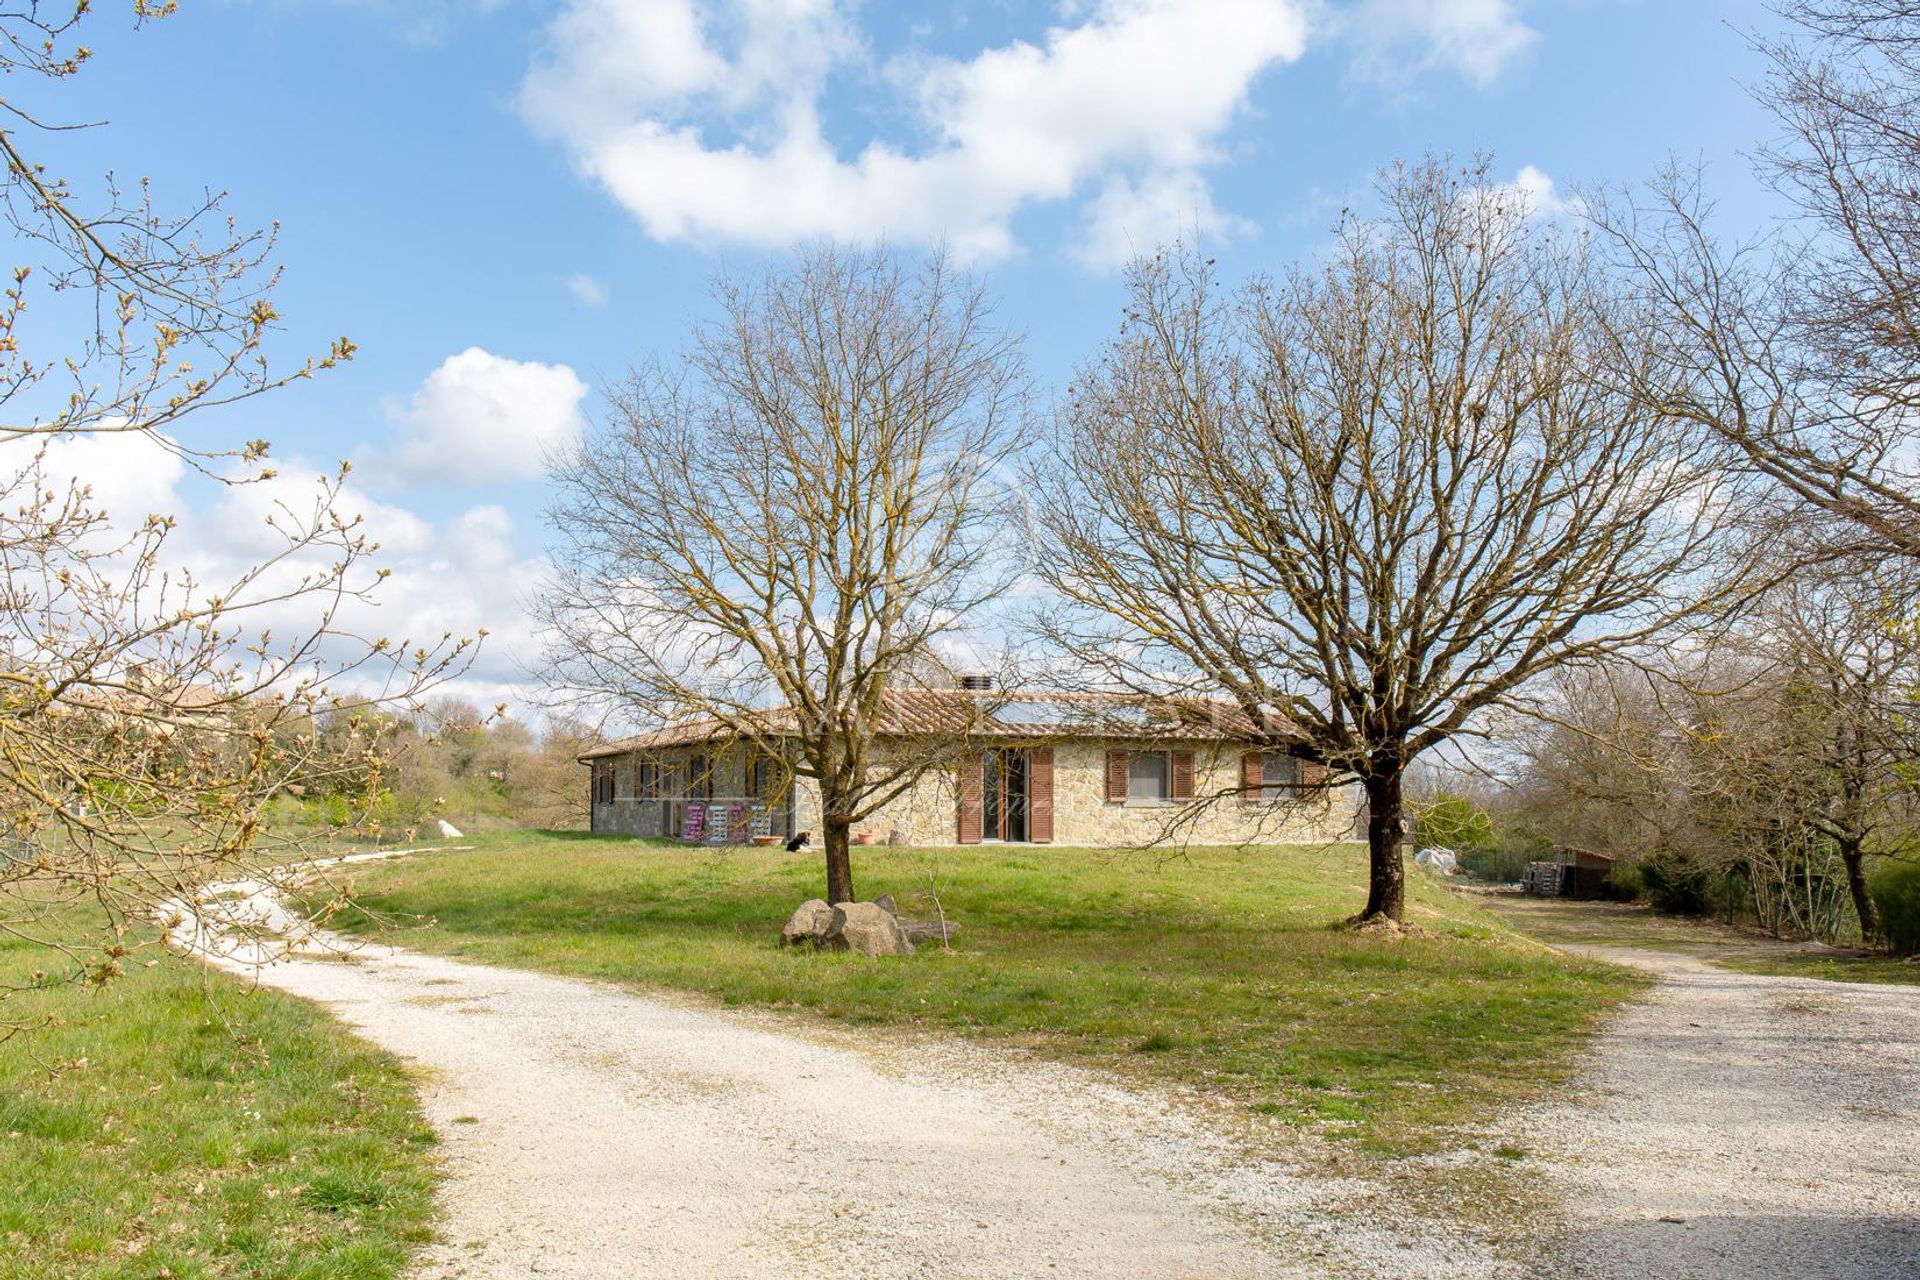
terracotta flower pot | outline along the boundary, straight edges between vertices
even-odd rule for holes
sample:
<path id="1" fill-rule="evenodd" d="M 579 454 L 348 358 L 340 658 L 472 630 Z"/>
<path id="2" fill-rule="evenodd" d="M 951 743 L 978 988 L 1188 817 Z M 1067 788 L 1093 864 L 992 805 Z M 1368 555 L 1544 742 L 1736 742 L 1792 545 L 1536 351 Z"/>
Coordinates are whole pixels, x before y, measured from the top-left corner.
<path id="1" fill-rule="evenodd" d="M 756 835 L 752 837 L 752 843 L 758 847 L 769 847 L 783 843 L 781 837 L 769 834 L 767 835 Z"/>

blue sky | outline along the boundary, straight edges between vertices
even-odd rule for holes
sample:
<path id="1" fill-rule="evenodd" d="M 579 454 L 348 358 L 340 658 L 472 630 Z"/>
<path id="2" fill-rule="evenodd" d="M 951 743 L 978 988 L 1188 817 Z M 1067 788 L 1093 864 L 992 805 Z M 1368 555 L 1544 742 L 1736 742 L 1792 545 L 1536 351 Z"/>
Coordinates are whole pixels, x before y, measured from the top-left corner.
<path id="1" fill-rule="evenodd" d="M 1314 250 L 1343 203 L 1361 203 L 1378 166 L 1427 151 L 1492 152 L 1498 173 L 1554 200 L 1583 185 L 1641 180 L 1670 157 L 1706 161 L 1729 228 L 1757 228 L 1776 213 L 1743 158 L 1770 126 L 1743 89 L 1759 72 L 1743 32 L 1772 21 L 1761 4 L 1711 0 L 1140 0 L 919 5 L 823 0 L 187 0 L 178 16 L 135 33 L 117 4 L 88 21 L 96 63 L 40 104 L 57 117 L 112 122 L 41 149 L 77 179 L 108 169 L 150 177 L 163 204 L 222 187 L 242 222 L 281 224 L 283 354 L 288 360 L 350 334 L 361 356 L 340 372 L 196 424 L 188 442 L 211 445 L 262 435 L 291 461 L 356 460 L 360 498 L 395 567 L 385 614 L 496 634 L 469 687 L 479 696 L 511 695 L 535 651 L 517 600 L 537 580 L 545 537 L 538 450 L 597 412 L 598 390 L 638 359 L 677 347 L 717 269 L 754 266 L 797 238 L 885 236 L 904 247 L 941 237 L 989 277 L 1044 386 L 1057 386 L 1116 322 L 1121 259 L 1176 229 L 1199 226 L 1230 274 L 1280 267 Z"/>

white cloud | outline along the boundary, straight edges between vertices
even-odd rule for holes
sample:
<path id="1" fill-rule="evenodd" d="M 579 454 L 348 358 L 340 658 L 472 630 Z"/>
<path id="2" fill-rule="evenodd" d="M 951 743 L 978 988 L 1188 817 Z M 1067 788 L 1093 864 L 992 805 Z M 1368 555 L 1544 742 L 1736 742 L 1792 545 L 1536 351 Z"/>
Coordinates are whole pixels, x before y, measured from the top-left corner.
<path id="1" fill-rule="evenodd" d="M 1515 0 L 1362 0 L 1335 20 L 1354 46 L 1353 73 L 1363 80 L 1401 88 L 1423 74 L 1440 69 L 1452 70 L 1481 88 L 1491 84 L 1516 59 L 1535 43 L 1539 34 L 1522 20 Z"/>
<path id="2" fill-rule="evenodd" d="M 1580 196 L 1562 196 L 1550 176 L 1534 165 L 1522 166 L 1512 180 L 1490 183 L 1469 194 L 1471 198 L 1489 201 L 1501 213 L 1525 220 L 1555 220 L 1581 217 L 1588 207 Z"/>
<path id="3" fill-rule="evenodd" d="M 490 632 L 471 670 L 457 682 L 457 688 L 488 703 L 503 699 L 530 706 L 524 665 L 539 658 L 537 627 L 524 608 L 545 573 L 545 560 L 520 548 L 515 522 L 503 507 L 482 503 L 436 522 L 395 503 L 375 499 L 353 482 L 336 492 L 329 510 L 379 548 L 352 572 L 352 582 L 370 593 L 336 600 L 301 587 L 326 578 L 338 548 L 315 545 L 268 564 L 287 551 L 288 532 L 311 524 L 325 490 L 322 471 L 300 457 L 252 464 L 210 461 L 230 484 L 200 474 L 167 445 L 144 433 L 79 435 L 48 441 L 40 475 L 46 484 L 84 483 L 111 521 L 99 551 L 110 551 L 151 512 L 174 519 L 158 563 L 177 590 L 191 577 L 191 599 L 219 593 L 241 610 L 228 618 L 251 633 L 272 632 L 274 652 L 282 652 L 321 626 L 327 605 L 339 608 L 329 626 L 334 635 L 316 650 L 324 666 L 364 654 L 366 642 L 379 636 L 431 645 L 447 632 L 459 638 Z M 0 478 L 14 476 L 33 463 L 37 441 L 0 445 Z M 375 667 L 348 679 L 347 687 L 366 693 L 382 673 Z M 161 592 L 142 592 L 143 607 L 166 614 L 172 609 Z M 94 569 L 111 574 L 131 567 L 123 558 L 96 560 Z"/>
<path id="4" fill-rule="evenodd" d="M 546 450 L 576 439 L 584 426 L 580 405 L 589 389 L 569 366 L 511 360 L 474 346 L 447 359 L 427 377 L 404 405 L 389 406 L 389 415 L 400 432 L 394 448 L 371 464 L 379 476 L 414 482 L 481 484 L 539 476 Z"/>
<path id="5" fill-rule="evenodd" d="M 965 256 L 991 259 L 1014 251 L 1013 218 L 1030 205 L 1065 201 L 1098 186 L 1087 257 L 1123 242 L 1129 216 L 1157 237 L 1176 208 L 1187 221 L 1223 227 L 1201 176 L 1260 73 L 1301 56 L 1308 36 L 1304 8 L 1297 0 L 1105 0 L 1033 42 L 1017 41 L 962 58 L 894 58 L 886 77 L 923 134 L 918 147 L 872 141 L 850 157 L 830 143 L 819 119 L 825 82 L 864 51 L 835 0 L 570 0 L 549 30 L 549 49 L 522 86 L 521 109 L 536 128 L 564 142 L 582 171 L 603 185 L 656 239 L 778 246 L 816 237 L 945 241 Z"/>
<path id="6" fill-rule="evenodd" d="M 1567 215 L 1578 215 L 1586 209 L 1585 202 L 1578 197 L 1563 197 L 1557 191 L 1553 179 L 1534 165 L 1523 166 L 1511 183 L 1501 184 L 1500 190 L 1511 193 L 1519 199 L 1529 217 L 1557 217 Z"/>
<path id="7" fill-rule="evenodd" d="M 1150 174 L 1138 181 L 1120 175 L 1110 178 L 1086 208 L 1085 237 L 1074 252 L 1083 263 L 1096 268 L 1129 260 L 1176 240 L 1193 241 L 1249 231 L 1252 225 L 1242 218 L 1222 213 L 1214 206 L 1208 186 L 1198 174 L 1189 170 Z"/>
<path id="8" fill-rule="evenodd" d="M 90 506 L 108 514 L 114 527 L 124 532 L 134 529 L 150 514 L 170 512 L 174 491 L 188 468 L 179 454 L 147 433 L 99 432 L 56 437 L 40 442 L 41 454 L 34 441 L 26 440 L 7 445 L 5 475 L 12 476 L 23 470 L 35 456 L 40 456 L 42 483 L 58 489 L 74 482 L 90 489 Z"/>
<path id="9" fill-rule="evenodd" d="M 598 309 L 607 305 L 610 295 L 607 286 L 595 277 L 583 273 L 569 276 L 565 282 L 567 288 L 579 302 L 588 307 Z"/>

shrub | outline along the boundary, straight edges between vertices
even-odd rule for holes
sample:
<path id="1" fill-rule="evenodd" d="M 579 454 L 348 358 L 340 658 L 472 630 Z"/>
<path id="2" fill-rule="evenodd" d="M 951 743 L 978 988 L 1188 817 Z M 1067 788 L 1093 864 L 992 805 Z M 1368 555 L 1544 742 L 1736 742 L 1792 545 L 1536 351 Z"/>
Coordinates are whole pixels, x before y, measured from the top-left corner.
<path id="1" fill-rule="evenodd" d="M 1654 910 L 1667 914 L 1684 915 L 1705 915 L 1711 913 L 1711 877 L 1704 867 L 1684 857 L 1648 858 L 1639 864 L 1639 888 Z"/>
<path id="2" fill-rule="evenodd" d="M 1638 900 L 1648 893 L 1641 863 L 1622 859 L 1615 861 L 1608 875 L 1610 886 L 1620 899 L 1628 901 Z"/>
<path id="3" fill-rule="evenodd" d="M 1888 859 L 1874 872 L 1869 881 L 1869 890 L 1880 916 L 1883 934 L 1891 951 L 1903 955 L 1920 954 L 1920 861 Z"/>
<path id="4" fill-rule="evenodd" d="M 1470 848 L 1458 851 L 1460 865 L 1471 874 L 1481 879 L 1505 883 L 1519 881 L 1523 877 L 1527 864 L 1535 858 L 1534 852 L 1527 848 L 1503 842 L 1497 845 L 1481 848 Z"/>
<path id="5" fill-rule="evenodd" d="M 1423 847 L 1445 847 L 1459 853 L 1484 848 L 1493 841 L 1493 823 L 1486 811 L 1466 796 L 1442 791 L 1433 801 L 1418 812 L 1415 823 L 1417 841 Z"/>

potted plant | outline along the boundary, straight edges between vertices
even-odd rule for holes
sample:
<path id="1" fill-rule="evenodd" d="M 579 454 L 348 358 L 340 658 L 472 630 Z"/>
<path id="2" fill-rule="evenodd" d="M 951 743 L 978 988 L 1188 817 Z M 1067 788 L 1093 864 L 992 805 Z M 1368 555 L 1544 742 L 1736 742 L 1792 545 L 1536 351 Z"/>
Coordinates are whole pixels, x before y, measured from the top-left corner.
<path id="1" fill-rule="evenodd" d="M 782 838 L 774 834 L 757 834 L 752 837 L 753 845 L 759 847 L 770 847 L 783 843 Z"/>
<path id="2" fill-rule="evenodd" d="M 852 842 L 857 845 L 868 846 L 875 843 L 875 833 L 870 830 L 862 830 L 854 833 Z"/>

